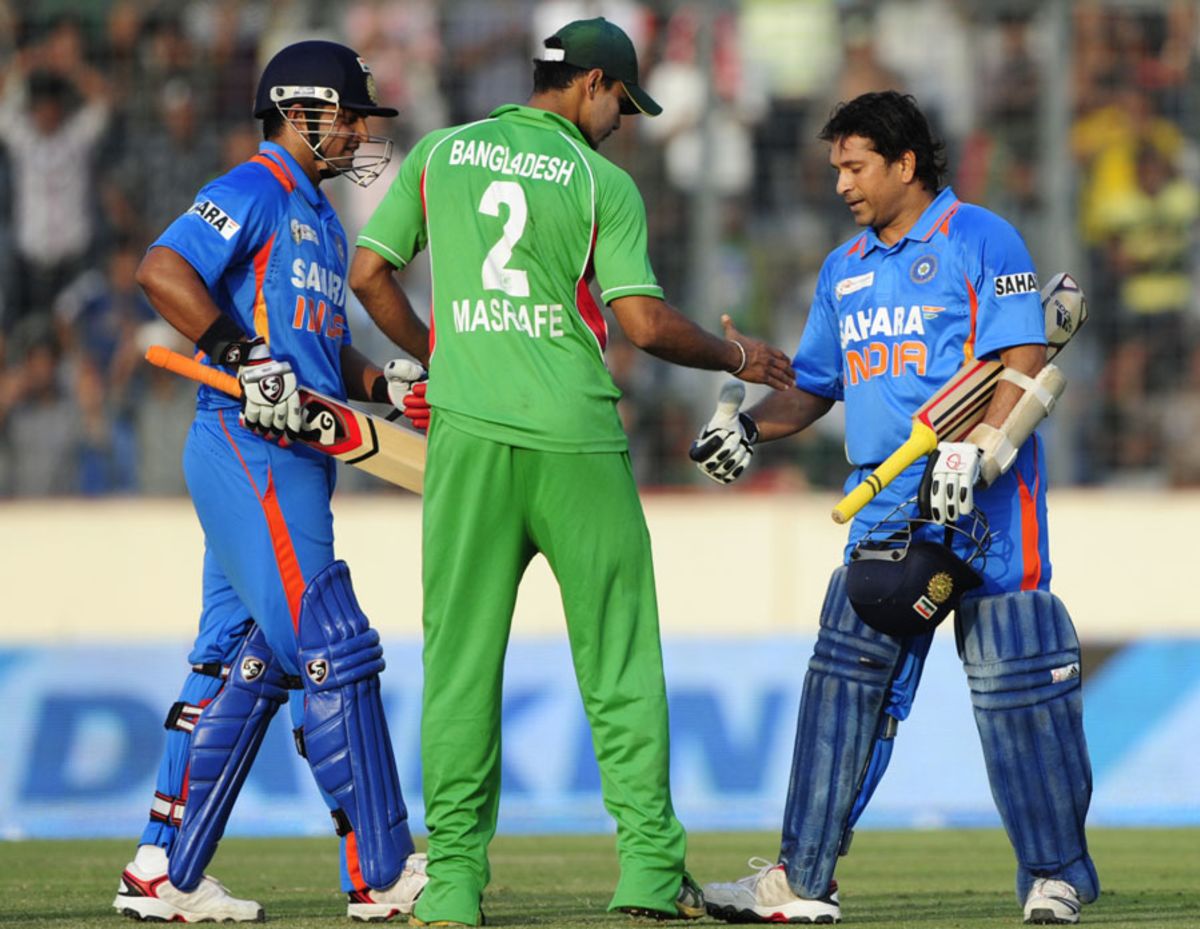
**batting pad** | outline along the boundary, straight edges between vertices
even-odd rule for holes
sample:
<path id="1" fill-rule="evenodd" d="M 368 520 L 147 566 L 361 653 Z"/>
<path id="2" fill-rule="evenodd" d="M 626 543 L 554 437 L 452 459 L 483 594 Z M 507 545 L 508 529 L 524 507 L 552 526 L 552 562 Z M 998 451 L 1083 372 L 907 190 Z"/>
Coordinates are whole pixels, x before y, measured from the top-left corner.
<path id="1" fill-rule="evenodd" d="M 386 888 L 396 881 L 414 848 L 380 693 L 379 674 L 385 666 L 377 632 L 371 628 L 354 595 L 346 562 L 334 561 L 313 578 L 302 596 L 299 622 L 300 666 L 306 694 L 303 731 L 308 761 L 319 785 L 335 798 L 351 823 L 363 880 L 371 888 Z"/>
<path id="2" fill-rule="evenodd" d="M 852 809 L 863 785 L 875 745 L 885 726 L 884 707 L 902 649 L 901 640 L 877 631 L 863 623 L 849 603 L 845 588 L 847 568 L 839 567 L 832 576 L 822 610 L 817 643 L 803 684 L 790 781 L 785 808 L 781 854 L 792 889 L 808 898 L 825 896 L 846 836 Z"/>
<path id="3" fill-rule="evenodd" d="M 1084 826 L 1092 790 L 1092 776 L 1083 727 L 1079 645 L 1073 624 L 1062 602 L 1050 592 L 1036 590 L 965 600 L 958 610 L 958 648 L 967 676 L 993 796 L 1018 860 L 1017 897 L 1023 903 L 1036 877 L 1050 877 L 1070 882 L 1084 903 L 1096 899 L 1100 885 L 1087 849 Z"/>
<path id="4" fill-rule="evenodd" d="M 288 680 L 258 625 L 252 625 L 233 663 L 226 683 L 200 714 L 191 736 L 186 779 L 186 800 L 180 828 L 169 855 L 169 881 L 178 889 L 189 893 L 198 886 L 220 840 L 237 797 L 256 756 L 270 721 L 280 706 L 288 700 Z"/>

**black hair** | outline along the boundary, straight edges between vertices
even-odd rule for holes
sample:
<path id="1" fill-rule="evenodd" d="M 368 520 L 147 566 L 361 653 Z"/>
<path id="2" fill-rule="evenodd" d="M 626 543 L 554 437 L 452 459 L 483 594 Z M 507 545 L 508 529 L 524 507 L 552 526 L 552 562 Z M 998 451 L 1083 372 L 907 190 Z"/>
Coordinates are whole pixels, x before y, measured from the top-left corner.
<path id="1" fill-rule="evenodd" d="M 856 135 L 868 140 L 889 165 L 894 163 L 908 151 L 912 151 L 916 159 L 915 176 L 930 193 L 937 194 L 947 170 L 944 143 L 933 134 L 927 119 L 918 107 L 914 97 L 893 91 L 866 93 L 835 107 L 819 135 L 821 141 L 832 142 Z"/>
<path id="2" fill-rule="evenodd" d="M 31 103 L 47 100 L 66 105 L 71 96 L 72 88 L 67 79 L 53 71 L 39 69 L 34 71 L 29 75 L 27 89 L 29 99 Z"/>
<path id="3" fill-rule="evenodd" d="M 559 91 L 568 89 L 580 75 L 586 74 L 588 70 L 565 62 L 554 61 L 534 60 L 533 93 L 537 94 L 549 91 Z M 606 75 L 602 78 L 605 89 L 611 87 L 617 80 Z"/>
<path id="4" fill-rule="evenodd" d="M 264 140 L 272 140 L 278 137 L 283 131 L 285 124 L 285 118 L 278 108 L 273 108 L 262 115 L 262 132 Z"/>

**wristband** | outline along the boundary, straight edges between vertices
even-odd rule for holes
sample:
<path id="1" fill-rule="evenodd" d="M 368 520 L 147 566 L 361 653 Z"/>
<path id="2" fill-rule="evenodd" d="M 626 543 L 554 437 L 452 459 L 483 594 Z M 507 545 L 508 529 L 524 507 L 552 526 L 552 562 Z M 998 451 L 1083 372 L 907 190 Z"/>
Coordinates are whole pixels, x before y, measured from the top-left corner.
<path id="1" fill-rule="evenodd" d="M 228 366 L 236 366 L 244 361 L 240 351 L 231 353 L 228 350 L 233 343 L 243 343 L 246 339 L 239 326 L 228 316 L 222 313 L 196 341 L 197 347 L 217 363 Z"/>
<path id="2" fill-rule="evenodd" d="M 383 374 L 379 374 L 372 384 L 370 395 L 371 402 L 380 403 L 390 403 L 390 397 L 388 389 L 388 380 Z"/>
<path id="3" fill-rule="evenodd" d="M 739 374 L 745 369 L 747 362 L 747 353 L 745 347 L 738 341 L 730 339 L 728 341 L 737 346 L 741 353 L 741 360 L 739 365 L 729 373 L 735 375 Z"/>
<path id="4" fill-rule="evenodd" d="M 747 443 L 753 445 L 757 442 L 759 434 L 757 425 L 754 419 L 747 413 L 739 411 L 738 416 Z"/>

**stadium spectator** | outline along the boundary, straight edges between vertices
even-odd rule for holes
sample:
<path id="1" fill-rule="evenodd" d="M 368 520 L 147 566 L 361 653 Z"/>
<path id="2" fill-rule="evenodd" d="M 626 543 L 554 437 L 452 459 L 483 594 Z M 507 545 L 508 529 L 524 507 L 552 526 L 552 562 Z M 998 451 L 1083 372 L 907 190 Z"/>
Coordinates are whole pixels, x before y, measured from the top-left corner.
<path id="1" fill-rule="evenodd" d="M 20 49 L 12 58 L 0 104 L 0 119 L 6 127 L 0 141 L 8 156 L 12 184 L 14 264 L 11 273 L 3 328 L 10 330 L 17 319 L 33 314 L 49 314 L 51 304 L 62 285 L 84 269 L 94 235 L 95 186 L 92 177 L 93 158 L 109 120 L 110 108 L 106 80 L 84 59 L 83 40 L 78 23 L 68 18 L 55 23 L 43 40 Z"/>
<path id="2" fill-rule="evenodd" d="M 202 131 L 200 104 L 197 91 L 186 77 L 174 76 L 155 89 L 153 96 L 157 102 L 156 116 L 148 127 L 126 146 L 124 154 L 109 180 L 117 189 L 138 221 L 138 228 L 130 231 L 145 239 L 190 207 L 195 191 L 218 173 L 221 162 L 221 139 L 211 131 Z M 245 112 L 249 106 L 243 101 L 240 111 Z"/>
<path id="3" fill-rule="evenodd" d="M 156 315 L 136 284 L 134 275 L 142 250 L 129 241 L 119 242 L 107 257 L 105 270 L 90 270 L 67 287 L 55 302 L 54 315 L 61 342 L 73 365 L 84 428 L 81 438 L 79 490 L 86 495 L 135 492 L 138 488 L 139 457 L 135 437 L 135 418 L 146 374 L 136 342 L 137 329 Z"/>
<path id="4" fill-rule="evenodd" d="M 47 317 L 27 317 L 12 335 L 21 360 L 8 371 L 0 395 L 0 428 L 3 438 L 0 471 L 8 482 L 3 492 L 19 497 L 70 496 L 78 491 L 78 452 L 81 421 L 77 398 L 72 396 L 61 361 L 61 348 Z"/>

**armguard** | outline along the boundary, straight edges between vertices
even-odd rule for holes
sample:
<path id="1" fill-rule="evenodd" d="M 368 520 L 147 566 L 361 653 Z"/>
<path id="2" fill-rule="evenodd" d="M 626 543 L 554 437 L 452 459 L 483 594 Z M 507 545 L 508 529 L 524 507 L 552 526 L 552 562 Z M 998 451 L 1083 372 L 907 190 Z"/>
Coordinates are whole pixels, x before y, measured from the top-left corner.
<path id="1" fill-rule="evenodd" d="M 1058 367 L 1048 363 L 1032 378 L 1012 368 L 1003 368 L 999 379 L 1009 381 L 1025 391 L 999 428 L 983 423 L 976 425 L 966 437 L 966 441 L 976 444 L 983 452 L 980 467 L 981 481 L 988 487 L 1014 463 L 1019 448 L 1029 437 L 1038 425 L 1053 409 L 1057 399 L 1065 390 L 1066 378 Z"/>

